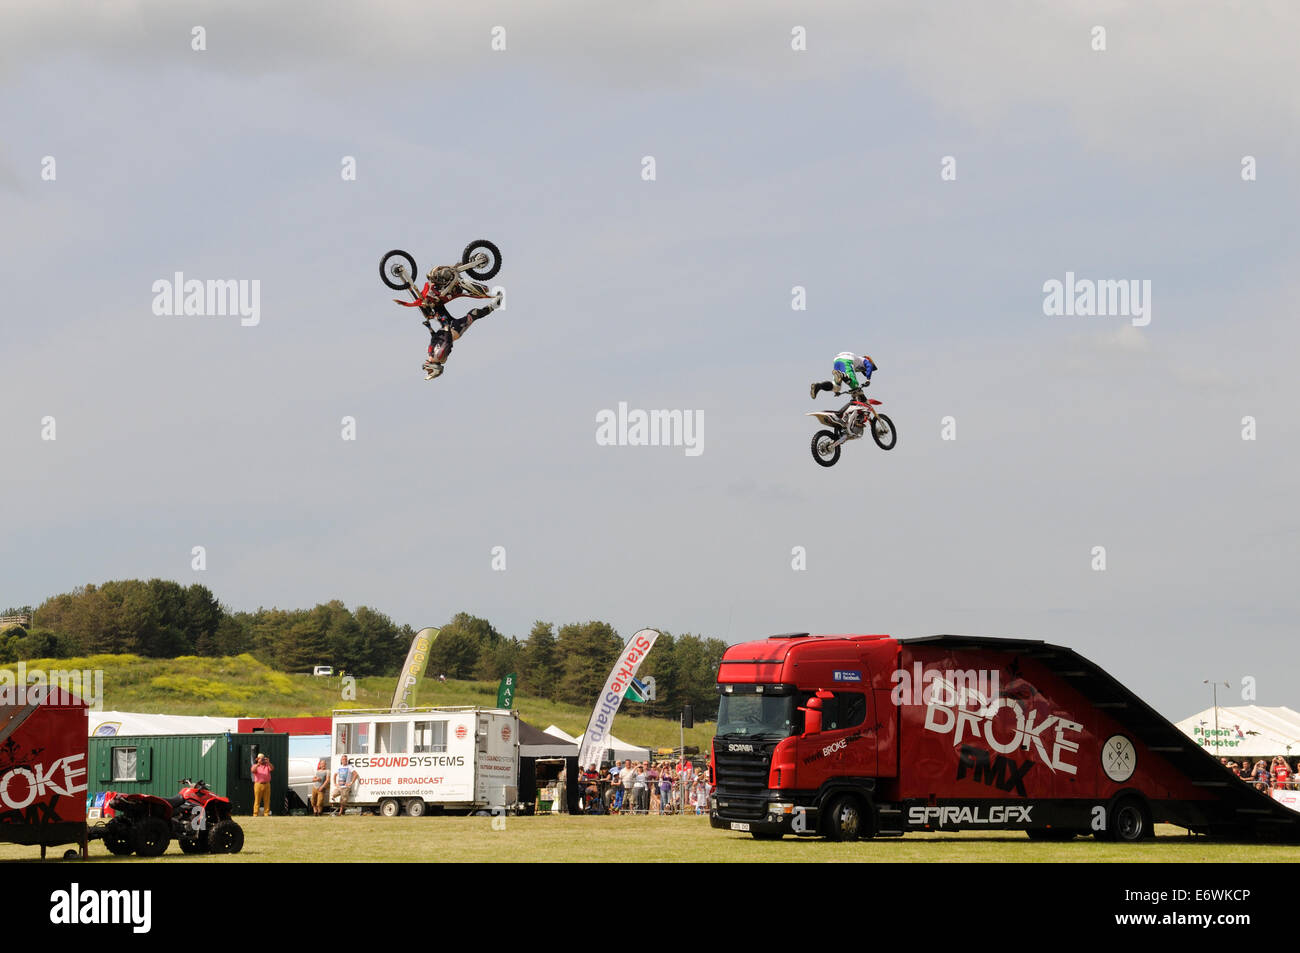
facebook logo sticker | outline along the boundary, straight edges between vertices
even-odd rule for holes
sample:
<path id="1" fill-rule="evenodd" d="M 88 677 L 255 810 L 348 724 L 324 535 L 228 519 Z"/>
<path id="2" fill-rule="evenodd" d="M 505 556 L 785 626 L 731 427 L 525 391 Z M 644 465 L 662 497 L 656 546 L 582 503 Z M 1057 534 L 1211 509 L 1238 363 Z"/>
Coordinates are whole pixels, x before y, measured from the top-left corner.
<path id="1" fill-rule="evenodd" d="M 861 682 L 861 672 L 854 670 L 838 670 L 833 672 L 833 680 L 837 682 Z"/>

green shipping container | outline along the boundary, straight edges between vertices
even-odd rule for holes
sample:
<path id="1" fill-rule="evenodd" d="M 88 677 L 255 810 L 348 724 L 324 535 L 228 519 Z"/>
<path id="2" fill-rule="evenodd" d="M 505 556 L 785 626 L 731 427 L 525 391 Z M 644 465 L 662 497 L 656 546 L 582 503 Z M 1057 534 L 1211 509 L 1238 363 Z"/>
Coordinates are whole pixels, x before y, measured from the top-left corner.
<path id="1" fill-rule="evenodd" d="M 172 798 L 179 793 L 181 779 L 204 780 L 212 791 L 229 798 L 235 815 L 251 816 L 253 804 L 253 785 L 250 768 L 257 754 L 265 754 L 274 767 L 271 777 L 271 808 L 274 815 L 286 814 L 289 763 L 287 734 L 257 732 L 241 734 L 105 736 L 89 738 L 88 804 L 95 807 L 103 792 L 145 793 Z"/>

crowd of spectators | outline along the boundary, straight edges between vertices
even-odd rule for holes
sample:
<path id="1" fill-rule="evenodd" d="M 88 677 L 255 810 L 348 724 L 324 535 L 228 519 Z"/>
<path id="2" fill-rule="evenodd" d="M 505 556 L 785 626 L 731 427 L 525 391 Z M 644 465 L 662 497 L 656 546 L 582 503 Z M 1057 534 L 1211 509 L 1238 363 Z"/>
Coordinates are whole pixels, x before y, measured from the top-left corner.
<path id="1" fill-rule="evenodd" d="M 1265 759 L 1257 759 L 1252 766 L 1249 759 L 1238 761 L 1224 757 L 1220 759 L 1224 767 L 1236 776 L 1253 785 L 1259 790 L 1286 789 L 1294 790 L 1300 787 L 1300 782 L 1297 778 L 1297 765 L 1290 762 L 1283 756 L 1279 755 L 1272 758 L 1271 763 Z"/>
<path id="2" fill-rule="evenodd" d="M 598 768 L 592 764 L 583 772 L 580 781 L 581 810 L 586 813 L 609 814 L 707 814 L 712 785 L 707 767 L 698 767 L 684 757 L 681 761 L 639 762 L 627 760 Z"/>

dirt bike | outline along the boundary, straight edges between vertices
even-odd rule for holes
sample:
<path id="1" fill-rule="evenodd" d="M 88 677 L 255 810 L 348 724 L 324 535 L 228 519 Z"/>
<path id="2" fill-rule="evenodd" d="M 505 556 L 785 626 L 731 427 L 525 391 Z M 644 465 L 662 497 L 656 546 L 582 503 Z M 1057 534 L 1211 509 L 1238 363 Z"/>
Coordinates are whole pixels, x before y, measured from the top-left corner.
<path id="1" fill-rule="evenodd" d="M 210 791 L 203 780 L 196 782 L 183 778 L 180 792 L 176 797 L 166 798 L 151 794 L 107 792 L 104 798 L 106 823 L 88 829 L 89 839 L 102 839 L 110 853 L 117 855 L 161 856 L 174 837 L 184 853 L 237 853 L 243 848 L 243 830 L 232 818 L 229 800 Z"/>
<path id="2" fill-rule="evenodd" d="M 871 428 L 871 434 L 877 445 L 884 450 L 891 450 L 897 442 L 897 431 L 889 417 L 876 411 L 875 407 L 882 403 L 878 400 L 865 398 L 861 390 L 851 391 L 849 402 L 837 411 L 819 412 L 807 412 L 806 416 L 813 416 L 830 429 L 816 431 L 811 442 L 812 454 L 817 463 L 824 467 L 833 466 L 839 459 L 842 445 L 846 442 L 863 436 L 867 427 Z"/>
<path id="3" fill-rule="evenodd" d="M 382 257 L 380 265 L 381 281 L 392 290 L 410 292 L 414 301 L 393 300 L 404 307 L 419 307 L 427 319 L 432 317 L 436 306 L 459 297 L 488 298 L 494 296 L 489 289 L 478 283 L 495 277 L 501 266 L 501 254 L 496 245 L 486 240 L 476 240 L 467 245 L 458 264 L 438 266 L 430 270 L 422 288 L 417 288 L 415 282 L 418 271 L 413 256 L 402 250 L 391 250 Z"/>

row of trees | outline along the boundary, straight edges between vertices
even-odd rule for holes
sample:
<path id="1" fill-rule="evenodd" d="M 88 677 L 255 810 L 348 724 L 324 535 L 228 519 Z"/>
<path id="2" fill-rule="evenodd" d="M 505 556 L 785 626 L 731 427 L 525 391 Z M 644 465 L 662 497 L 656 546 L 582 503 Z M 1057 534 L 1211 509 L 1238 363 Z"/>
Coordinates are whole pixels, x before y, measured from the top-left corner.
<path id="1" fill-rule="evenodd" d="M 415 631 L 368 606 L 349 609 L 337 599 L 310 609 L 231 612 L 204 586 L 156 579 L 116 581 L 87 586 L 48 599 L 35 610 L 32 631 L 14 625 L 0 634 L 0 663 L 30 658 L 132 653 L 150 657 L 251 655 L 278 670 L 303 673 L 316 664 L 328 664 L 354 675 L 398 675 Z M 520 692 L 582 706 L 593 704 L 625 641 L 608 623 L 597 621 L 559 625 L 538 620 L 524 640 L 505 636 L 484 619 L 460 612 L 442 629 L 430 652 L 429 675 L 493 681 L 512 671 L 520 676 Z M 675 715 L 686 703 L 694 706 L 699 718 L 712 718 L 716 710 L 715 678 L 725 644 L 720 640 L 663 632 L 639 671 L 656 679 L 658 700 L 627 711 L 662 716 Z M 31 614 L 30 606 L 0 614 Z"/>
<path id="2" fill-rule="evenodd" d="M 428 672 L 456 678 L 495 680 L 510 672 L 519 674 L 521 691 L 556 701 L 589 706 L 600 691 L 626 641 L 608 623 L 597 621 L 560 625 L 538 620 L 525 640 L 504 637 L 486 620 L 461 613 L 443 628 L 431 648 Z M 675 636 L 663 630 L 639 673 L 655 677 L 658 699 L 643 706 L 633 706 L 626 710 L 658 716 L 674 715 L 686 704 L 692 704 L 701 718 L 712 718 L 717 709 L 716 674 L 726 643 L 689 634 Z"/>

